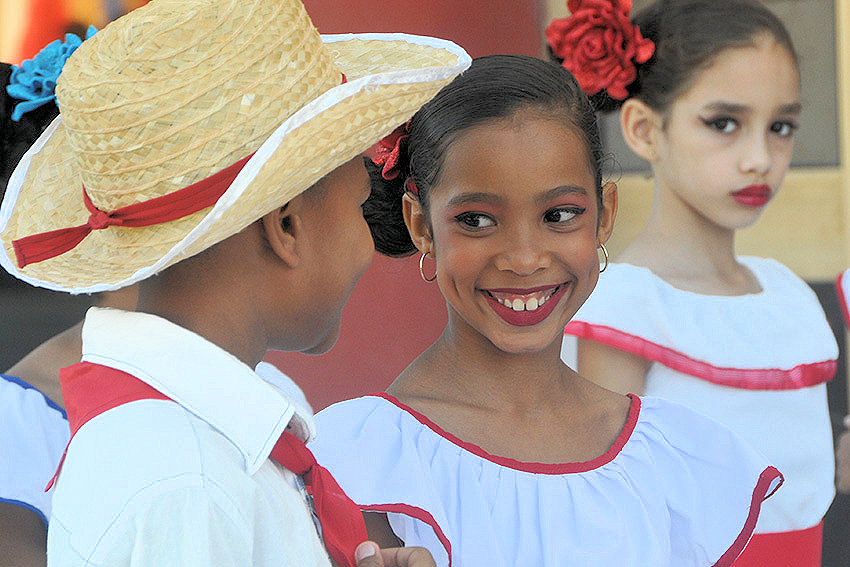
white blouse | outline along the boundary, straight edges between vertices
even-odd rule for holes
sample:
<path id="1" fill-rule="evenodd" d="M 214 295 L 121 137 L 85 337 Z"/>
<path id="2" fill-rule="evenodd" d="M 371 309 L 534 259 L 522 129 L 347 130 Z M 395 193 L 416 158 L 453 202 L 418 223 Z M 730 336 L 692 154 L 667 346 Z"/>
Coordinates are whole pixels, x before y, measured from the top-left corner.
<path id="1" fill-rule="evenodd" d="M 404 544 L 429 548 L 439 566 L 472 567 L 556 566 L 607 567 L 730 565 L 746 544 L 754 526 L 762 500 L 771 495 L 781 482 L 781 474 L 727 429 L 676 404 L 658 399 L 633 397 L 627 423 L 613 446 L 600 457 L 587 462 L 556 464 L 527 463 L 488 454 L 480 448 L 455 437 L 387 394 L 380 394 L 334 404 L 317 415 L 318 428 L 336 435 L 321 436 L 310 446 L 319 461 L 329 468 L 347 493 L 362 509 L 387 512 L 391 527 Z"/>
<path id="2" fill-rule="evenodd" d="M 648 269 L 627 264 L 611 263 L 591 296 L 567 326 L 562 351 L 562 359 L 575 369 L 576 338 L 593 340 L 642 357 L 652 362 L 646 381 L 645 394 L 675 401 L 726 425 L 764 454 L 785 476 L 784 488 L 766 503 L 755 532 L 768 533 L 795 531 L 818 525 L 833 499 L 834 457 L 825 383 L 834 376 L 839 349 L 815 293 L 786 267 L 772 259 L 741 257 L 740 262 L 749 268 L 761 284 L 762 292 L 739 296 L 711 296 L 679 290 L 657 277 Z"/>

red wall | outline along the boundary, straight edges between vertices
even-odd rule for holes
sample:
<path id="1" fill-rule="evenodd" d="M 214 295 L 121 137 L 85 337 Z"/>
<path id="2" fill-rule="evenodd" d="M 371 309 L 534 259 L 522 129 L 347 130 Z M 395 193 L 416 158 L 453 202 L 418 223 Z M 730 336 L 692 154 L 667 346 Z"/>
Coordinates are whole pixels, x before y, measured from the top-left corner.
<path id="1" fill-rule="evenodd" d="M 340 339 L 332 351 L 322 356 L 311 356 L 293 353 L 272 352 L 266 357 L 298 382 L 317 411 L 331 403 L 382 389 L 439 335 L 446 321 L 446 308 L 436 284 L 426 284 L 418 275 L 418 257 L 395 260 L 376 255 L 372 264 L 357 286 L 344 312 Z M 318 30 L 323 33 L 370 32 L 402 32 L 441 37 L 456 42 L 474 56 L 498 53 L 541 54 L 537 2 L 510 0 L 395 0 L 391 2 L 371 0 L 303 0 Z"/>
<path id="2" fill-rule="evenodd" d="M 474 57 L 497 53 L 510 53 L 537 55 L 541 53 L 538 4 L 537 0 L 395 0 L 389 1 L 367 0 L 302 0 L 314 23 L 321 33 L 378 32 L 400 32 L 434 36 L 454 41 L 463 47 Z"/>

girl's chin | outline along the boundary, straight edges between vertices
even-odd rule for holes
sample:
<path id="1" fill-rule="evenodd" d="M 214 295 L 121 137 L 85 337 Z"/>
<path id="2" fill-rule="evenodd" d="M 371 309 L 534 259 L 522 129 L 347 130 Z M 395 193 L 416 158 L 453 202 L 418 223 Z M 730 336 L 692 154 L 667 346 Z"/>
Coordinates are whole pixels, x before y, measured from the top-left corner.
<path id="1" fill-rule="evenodd" d="M 527 336 L 519 337 L 512 333 L 508 337 L 504 335 L 489 337 L 490 343 L 496 348 L 506 354 L 519 355 L 532 355 L 545 353 L 554 347 L 556 342 L 558 347 L 553 349 L 560 357 L 560 348 L 562 340 L 563 326 L 560 331 L 554 333 L 550 330 L 547 334 L 541 328 L 534 333 L 522 333 Z"/>

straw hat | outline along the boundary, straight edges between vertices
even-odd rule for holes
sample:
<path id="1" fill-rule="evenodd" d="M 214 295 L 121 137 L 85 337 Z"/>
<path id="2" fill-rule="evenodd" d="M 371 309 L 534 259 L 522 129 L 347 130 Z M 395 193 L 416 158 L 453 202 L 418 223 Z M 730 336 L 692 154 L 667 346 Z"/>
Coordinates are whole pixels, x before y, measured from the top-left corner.
<path id="1" fill-rule="evenodd" d="M 82 44 L 66 63 L 55 89 L 61 114 L 28 151 L 12 175 L 0 211 L 0 263 L 10 273 L 37 286 L 76 293 L 116 289 L 141 280 L 232 235 L 293 198 L 339 166 L 358 155 L 411 116 L 444 85 L 471 63 L 468 54 L 449 41 L 399 34 L 358 34 L 319 36 L 299 0 L 156 0 L 112 23 Z M 93 206 L 106 213 L 171 194 L 205 179 L 251 155 L 247 162 L 213 205 L 178 219 L 146 227 L 99 226 L 72 248 L 57 256 L 20 267 L 13 242 L 25 237 L 84 224 L 93 216 L 84 202 L 84 189 Z"/>

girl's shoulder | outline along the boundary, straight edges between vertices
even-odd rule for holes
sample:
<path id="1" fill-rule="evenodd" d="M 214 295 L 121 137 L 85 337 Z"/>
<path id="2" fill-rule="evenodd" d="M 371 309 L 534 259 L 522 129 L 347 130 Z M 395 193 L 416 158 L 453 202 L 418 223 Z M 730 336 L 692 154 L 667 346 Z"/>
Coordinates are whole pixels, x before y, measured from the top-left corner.
<path id="1" fill-rule="evenodd" d="M 389 394 L 378 393 L 334 404 L 318 413 L 316 419 L 320 435 L 309 446 L 323 465 L 345 467 L 345 463 L 380 471 L 382 458 L 395 462 L 410 460 L 407 465 L 433 463 L 435 459 L 478 462 L 477 469 L 489 468 L 518 474 L 529 473 L 533 475 L 566 476 L 597 472 L 609 466 L 622 466 L 617 461 L 627 454 L 632 466 L 639 462 L 649 466 L 657 466 L 663 455 L 677 455 L 674 460 L 681 460 L 682 456 L 700 454 L 696 462 L 703 463 L 714 453 L 719 461 L 728 460 L 729 450 L 749 451 L 748 447 L 725 427 L 677 403 L 654 397 L 641 397 L 631 394 L 628 416 L 619 435 L 605 453 L 589 461 L 564 463 L 548 463 L 526 462 L 493 454 L 446 431 L 427 417 Z M 373 456 L 368 462 L 358 462 L 357 454 Z M 643 458 L 630 459 L 641 452 L 645 452 Z"/>
<path id="2" fill-rule="evenodd" d="M 598 303 L 603 301 L 623 303 L 634 297 L 644 297 L 648 294 L 665 299 L 675 299 L 679 302 L 686 301 L 697 307 L 723 303 L 750 301 L 766 297 L 801 294 L 808 297 L 815 297 L 810 287 L 802 279 L 781 263 L 774 259 L 748 256 L 740 256 L 738 261 L 751 271 L 760 284 L 762 291 L 758 293 L 733 296 L 701 294 L 677 288 L 658 276 L 651 268 L 628 263 L 612 262 L 600 278 L 588 302 Z"/>
<path id="3" fill-rule="evenodd" d="M 823 382 L 833 376 L 837 357 L 837 344 L 818 299 L 809 286 L 786 267 L 772 259 L 743 257 L 739 260 L 754 273 L 763 290 L 759 293 L 737 296 L 719 296 L 703 295 L 677 289 L 652 273 L 649 269 L 625 264 L 613 264 L 602 276 L 597 287 L 566 328 L 566 335 L 600 342 L 689 374 L 727 385 L 736 385 L 742 371 L 754 371 L 767 388 L 797 388 Z M 768 377 L 764 369 L 775 370 Z"/>
<path id="4" fill-rule="evenodd" d="M 379 394 L 336 404 L 317 414 L 319 437 L 311 446 L 319 462 L 330 469 L 348 495 L 363 509 L 388 512 L 395 533 L 410 545 L 426 545 L 440 563 L 479 550 L 519 546 L 525 530 L 557 530 L 556 539 L 593 556 L 605 557 L 608 551 L 626 560 L 625 565 L 653 564 L 655 544 L 668 553 L 671 539 L 677 548 L 664 564 L 713 564 L 726 553 L 736 555 L 747 541 L 755 522 L 761 501 L 772 493 L 782 481 L 779 473 L 728 429 L 677 404 L 660 399 L 632 397 L 630 414 L 621 434 L 607 453 L 589 462 L 552 464 L 519 462 L 490 454 L 453 436 L 390 396 Z M 588 517 L 607 517 L 612 520 L 606 529 L 623 536 L 612 539 L 625 547 L 614 550 L 595 549 L 599 539 L 554 526 L 581 525 Z M 541 558 L 531 557 L 533 564 L 546 565 L 547 549 L 541 549 Z M 706 555 L 694 562 L 694 549 Z M 628 542 L 643 541 L 638 548 L 630 548 Z"/>

